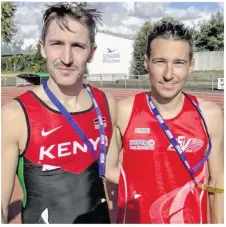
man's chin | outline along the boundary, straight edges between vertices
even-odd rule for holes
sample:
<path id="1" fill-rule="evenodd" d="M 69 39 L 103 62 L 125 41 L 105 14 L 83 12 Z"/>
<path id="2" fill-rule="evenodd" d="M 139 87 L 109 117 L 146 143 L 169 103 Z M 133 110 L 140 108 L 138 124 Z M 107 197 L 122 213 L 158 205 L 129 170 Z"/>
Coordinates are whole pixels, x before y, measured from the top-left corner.
<path id="1" fill-rule="evenodd" d="M 55 78 L 55 82 L 60 86 L 65 86 L 65 87 L 69 86 L 73 86 L 74 85 L 82 82 L 82 81 L 81 77 L 80 77 L 73 75 L 74 76 L 70 75 L 68 76 L 57 76 L 59 77 Z"/>
<path id="2" fill-rule="evenodd" d="M 80 81 L 59 81 L 57 82 L 58 86 L 66 87 L 70 87 L 75 85 L 81 83 Z"/>
<path id="3" fill-rule="evenodd" d="M 168 91 L 165 90 L 163 91 L 159 91 L 158 94 L 159 98 L 161 98 L 165 100 L 171 100 L 175 98 L 180 92 L 180 90 L 178 91 L 172 91 L 166 90 Z"/>

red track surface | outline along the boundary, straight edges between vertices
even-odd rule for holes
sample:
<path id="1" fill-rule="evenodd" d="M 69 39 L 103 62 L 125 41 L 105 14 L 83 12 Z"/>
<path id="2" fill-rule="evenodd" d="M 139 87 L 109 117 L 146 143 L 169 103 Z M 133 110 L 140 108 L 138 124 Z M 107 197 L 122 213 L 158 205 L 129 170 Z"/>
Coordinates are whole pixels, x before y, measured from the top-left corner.
<path id="1" fill-rule="evenodd" d="M 20 212 L 21 208 L 22 192 L 19 184 L 17 179 L 16 177 L 15 186 L 12 199 L 9 208 L 9 215 L 10 223 L 21 223 Z M 32 87 L 3 87 L 2 90 L 2 105 L 13 98 L 31 88 Z M 143 90 L 131 89 L 109 89 L 105 88 L 102 90 L 113 95 L 116 99 L 120 99 L 127 96 L 130 96 L 142 91 Z M 224 108 L 224 96 L 221 92 L 221 94 L 211 93 L 199 93 L 195 92 L 197 93 L 191 93 L 197 95 L 197 97 L 205 99 L 212 101 L 216 103 L 223 108 Z M 112 200 L 115 208 L 115 204 L 117 197 L 117 187 L 114 185 L 109 185 L 109 193 L 110 197 Z M 115 209 L 111 212 L 112 223 L 113 222 L 115 221 Z"/>

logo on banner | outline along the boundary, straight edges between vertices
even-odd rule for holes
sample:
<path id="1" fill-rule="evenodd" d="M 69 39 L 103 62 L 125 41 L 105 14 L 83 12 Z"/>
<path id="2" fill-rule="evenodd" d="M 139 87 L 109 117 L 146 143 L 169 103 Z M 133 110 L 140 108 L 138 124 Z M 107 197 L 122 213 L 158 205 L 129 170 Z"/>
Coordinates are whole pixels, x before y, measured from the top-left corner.
<path id="1" fill-rule="evenodd" d="M 120 61 L 120 55 L 119 51 L 118 51 L 115 49 L 110 48 L 106 48 L 105 54 L 104 52 L 103 55 L 103 63 L 119 63 Z"/>

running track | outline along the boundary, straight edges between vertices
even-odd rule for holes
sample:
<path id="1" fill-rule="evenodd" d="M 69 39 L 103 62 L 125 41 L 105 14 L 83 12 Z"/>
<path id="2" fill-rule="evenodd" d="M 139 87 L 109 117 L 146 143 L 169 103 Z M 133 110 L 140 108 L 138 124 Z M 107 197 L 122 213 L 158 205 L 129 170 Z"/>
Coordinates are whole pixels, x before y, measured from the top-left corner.
<path id="1" fill-rule="evenodd" d="M 32 87 L 26 86 L 28 87 L 3 87 L 2 90 L 2 104 L 6 103 L 5 102 L 10 100 L 16 96 L 22 93 Z M 113 95 L 116 99 L 120 99 L 124 97 L 133 95 L 142 91 L 143 90 L 135 89 L 119 89 L 103 88 L 102 90 Z M 223 109 L 224 101 L 224 97 L 223 93 L 210 93 L 212 92 L 206 93 L 197 92 L 193 92 L 191 93 L 197 95 L 197 97 L 209 100 L 214 102 L 221 106 Z"/>
<path id="2" fill-rule="evenodd" d="M 11 202 L 9 206 L 9 217 L 10 223 L 21 223 L 20 214 L 21 207 L 22 193 L 17 178 L 16 178 L 15 182 L 15 186 Z M 3 87 L 2 90 L 2 98 L 1 96 L 2 105 L 16 96 L 22 93 L 31 88 L 32 87 L 26 86 L 28 87 Z M 121 99 L 121 98 L 133 95 L 142 91 L 143 90 L 133 89 L 114 89 L 104 88 L 102 90 L 113 95 L 117 100 Z M 220 93 L 205 93 L 198 92 L 194 93 L 191 94 L 197 95 L 197 97 L 205 99 L 212 101 L 216 103 L 223 108 L 224 108 L 224 97 L 223 93 L 219 94 Z M 114 208 L 117 196 L 117 188 L 115 185 L 111 184 L 110 186 L 109 184 L 109 195 L 113 203 Z M 115 213 L 116 215 L 115 208 L 111 213 L 112 222 L 116 221 L 115 220 Z"/>

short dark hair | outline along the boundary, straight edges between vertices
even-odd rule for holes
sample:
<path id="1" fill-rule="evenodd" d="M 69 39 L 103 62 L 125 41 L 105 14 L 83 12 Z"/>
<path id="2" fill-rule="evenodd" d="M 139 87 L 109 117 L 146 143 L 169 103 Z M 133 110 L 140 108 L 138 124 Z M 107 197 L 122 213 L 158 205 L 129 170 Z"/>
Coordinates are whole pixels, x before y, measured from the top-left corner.
<path id="1" fill-rule="evenodd" d="M 172 39 L 173 40 L 183 40 L 188 41 L 188 42 L 190 46 L 190 55 L 189 53 L 190 60 L 192 59 L 193 55 L 193 42 L 192 35 L 190 31 L 183 23 L 177 21 L 165 22 L 167 21 L 162 21 L 158 23 L 157 23 L 150 32 L 148 36 L 148 39 L 146 51 L 147 56 L 150 57 L 151 49 L 151 43 L 154 39 L 159 38 L 167 39 L 168 40 Z"/>
<path id="2" fill-rule="evenodd" d="M 96 9 L 87 8 L 87 3 L 67 2 L 63 3 L 59 3 L 51 5 L 49 5 L 47 10 L 44 12 L 43 17 L 43 27 L 41 37 L 41 39 L 44 43 L 48 28 L 51 22 L 56 19 L 57 22 L 61 29 L 65 28 L 70 31 L 71 31 L 68 26 L 67 19 L 66 17 L 68 16 L 74 19 L 80 23 L 87 27 L 90 32 L 90 40 L 92 44 L 95 43 L 95 36 L 97 28 L 97 23 L 101 23 L 101 12 L 100 12 Z"/>

